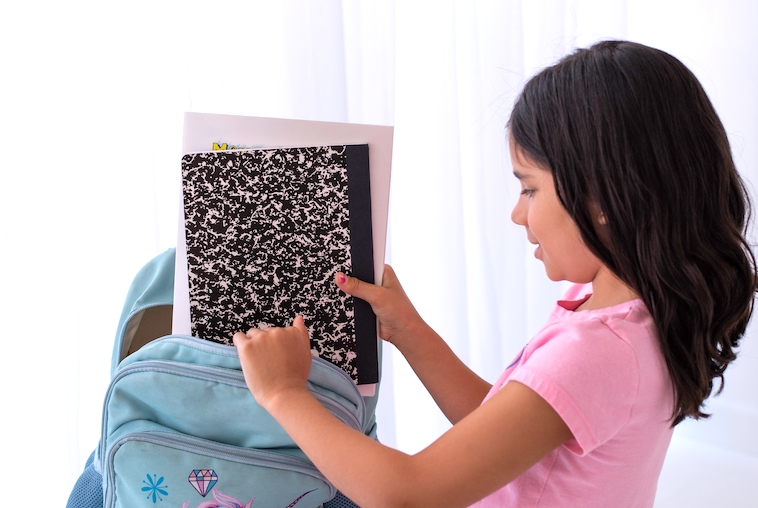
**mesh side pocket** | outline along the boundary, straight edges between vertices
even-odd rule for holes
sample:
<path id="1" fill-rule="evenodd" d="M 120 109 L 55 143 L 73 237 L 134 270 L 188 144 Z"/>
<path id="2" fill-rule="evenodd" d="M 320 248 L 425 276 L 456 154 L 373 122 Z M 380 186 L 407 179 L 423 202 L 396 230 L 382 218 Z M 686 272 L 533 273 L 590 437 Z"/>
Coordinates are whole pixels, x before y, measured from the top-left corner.
<path id="1" fill-rule="evenodd" d="M 90 456 L 81 475 L 74 486 L 67 503 L 66 508 L 103 508 L 102 476 L 95 471 L 93 462 L 94 456 L 94 451 Z"/>
<path id="2" fill-rule="evenodd" d="M 361 508 L 340 492 L 338 492 L 336 496 L 331 500 L 323 504 L 323 508 Z"/>

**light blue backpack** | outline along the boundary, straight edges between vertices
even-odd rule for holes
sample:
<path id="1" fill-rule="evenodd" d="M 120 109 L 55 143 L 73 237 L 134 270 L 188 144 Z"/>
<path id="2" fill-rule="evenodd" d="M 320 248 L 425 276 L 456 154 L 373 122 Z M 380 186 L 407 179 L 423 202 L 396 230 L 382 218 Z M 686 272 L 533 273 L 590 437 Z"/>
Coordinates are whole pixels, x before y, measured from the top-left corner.
<path id="1" fill-rule="evenodd" d="M 170 334 L 172 312 L 175 250 L 171 249 L 151 260 L 136 276 L 127 295 L 114 346 L 110 385 L 105 396 L 100 443 L 88 461 L 68 500 L 67 508 L 138 508 L 142 507 L 181 508 L 345 508 L 357 506 L 336 491 L 270 415 L 258 405 L 246 387 L 235 348 L 192 337 Z M 376 396 L 362 398 L 352 380 L 340 368 L 314 357 L 307 385 L 316 398 L 341 421 L 375 439 Z"/>

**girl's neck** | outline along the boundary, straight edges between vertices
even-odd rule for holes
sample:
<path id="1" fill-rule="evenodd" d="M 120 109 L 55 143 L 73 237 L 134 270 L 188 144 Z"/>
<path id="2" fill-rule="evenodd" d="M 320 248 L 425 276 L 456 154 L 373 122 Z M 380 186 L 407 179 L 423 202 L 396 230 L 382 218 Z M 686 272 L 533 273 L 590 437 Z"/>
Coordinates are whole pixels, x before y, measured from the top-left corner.
<path id="1" fill-rule="evenodd" d="M 575 311 L 594 310 L 609 307 L 637 299 L 640 296 L 605 267 L 602 267 L 598 272 L 592 283 L 592 295 L 581 305 Z"/>

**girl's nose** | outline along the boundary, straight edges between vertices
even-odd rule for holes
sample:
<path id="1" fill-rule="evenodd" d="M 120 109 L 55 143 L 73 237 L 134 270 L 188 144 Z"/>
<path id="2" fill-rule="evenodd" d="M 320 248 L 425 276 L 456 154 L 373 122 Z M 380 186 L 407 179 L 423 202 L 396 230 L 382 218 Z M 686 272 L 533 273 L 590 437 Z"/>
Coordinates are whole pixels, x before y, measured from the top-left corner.
<path id="1" fill-rule="evenodd" d="M 527 216 L 526 211 L 526 207 L 523 199 L 520 196 L 511 213 L 511 220 L 516 224 L 522 226 L 526 226 L 526 218 Z"/>

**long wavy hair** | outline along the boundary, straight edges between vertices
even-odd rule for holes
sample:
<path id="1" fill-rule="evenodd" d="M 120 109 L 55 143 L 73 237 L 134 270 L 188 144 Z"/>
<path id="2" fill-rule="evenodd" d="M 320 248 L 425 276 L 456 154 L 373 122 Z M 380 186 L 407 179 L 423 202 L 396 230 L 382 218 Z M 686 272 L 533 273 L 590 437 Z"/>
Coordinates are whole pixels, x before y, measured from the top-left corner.
<path id="1" fill-rule="evenodd" d="M 673 426 L 687 417 L 707 417 L 702 405 L 713 391 L 716 377 L 722 390 L 724 369 L 732 362 L 751 315 L 758 277 L 754 256 L 745 238 L 750 215 L 750 199 L 734 164 L 726 132 L 711 103 L 696 77 L 679 60 L 660 50 L 625 41 L 605 41 L 572 53 L 530 79 L 516 102 L 507 126 L 514 145 L 535 163 L 551 171 L 558 196 L 579 229 L 586 245 L 603 263 L 642 298 L 653 318 L 674 391 Z M 603 225 L 597 221 L 598 208 L 604 215 Z"/>

